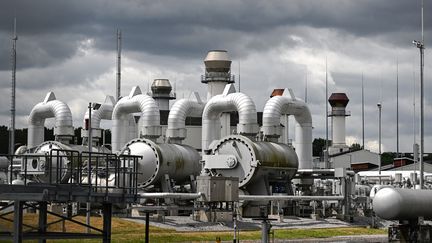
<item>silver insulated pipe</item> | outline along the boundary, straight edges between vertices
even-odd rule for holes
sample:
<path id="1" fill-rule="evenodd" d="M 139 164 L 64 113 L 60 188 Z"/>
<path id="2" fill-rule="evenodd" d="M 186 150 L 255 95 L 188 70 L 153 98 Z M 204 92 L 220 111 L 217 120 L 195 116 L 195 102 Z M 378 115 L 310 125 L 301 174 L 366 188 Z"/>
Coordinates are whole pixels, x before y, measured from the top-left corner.
<path id="1" fill-rule="evenodd" d="M 103 104 L 97 104 L 97 106 L 91 110 L 91 122 L 92 128 L 100 129 L 100 123 L 102 119 L 107 120 L 111 120 L 112 116 L 113 109 L 116 102 L 115 101 L 114 97 L 112 96 L 107 95 Z M 83 127 L 86 127 L 86 122 L 89 118 L 89 112 L 87 108 L 83 121 Z"/>
<path id="2" fill-rule="evenodd" d="M 432 208 L 430 205 L 432 201 L 432 190 L 419 190 L 396 188 L 381 188 L 376 194 L 373 199 L 373 210 L 379 217 L 388 220 L 403 220 L 416 219 L 419 217 L 424 217 L 424 219 L 432 219 Z"/>
<path id="3" fill-rule="evenodd" d="M 166 132 L 166 136 L 170 143 L 179 143 L 186 138 L 187 132 L 185 122 L 187 117 L 201 117 L 204 109 L 204 104 L 199 97 L 198 93 L 195 92 L 193 93 L 194 99 L 182 99 L 175 102 L 171 109 L 169 113 L 168 122 L 168 127 Z"/>
<path id="4" fill-rule="evenodd" d="M 221 130 L 220 115 L 224 112 L 238 111 L 239 116 L 239 122 L 237 125 L 237 132 L 242 135 L 249 136 L 255 136 L 258 131 L 257 114 L 255 105 L 252 99 L 248 96 L 242 93 L 233 93 L 235 90 L 233 84 L 227 84 L 223 93 L 215 96 L 210 99 L 205 106 L 202 117 L 202 151 L 208 150 L 211 143 L 220 139 Z"/>
<path id="5" fill-rule="evenodd" d="M 56 139 L 64 137 L 69 138 L 74 135 L 74 131 L 72 123 L 72 115 L 70 110 L 68 106 L 63 102 L 57 100 L 53 92 L 49 92 L 46 96 L 43 102 L 39 103 L 33 107 L 30 113 L 28 120 L 28 148 L 32 148 L 44 142 L 44 129 L 45 119 L 54 117 L 55 119 L 54 135 L 56 136 Z"/>
<path id="6" fill-rule="evenodd" d="M 263 111 L 263 123 L 262 130 L 265 136 L 270 137 L 279 137 L 281 133 L 280 119 L 282 115 L 294 115 L 295 119 L 297 123 L 295 131 L 295 141 L 294 146 L 299 159 L 299 169 L 308 169 L 312 168 L 312 117 L 309 109 L 306 103 L 295 98 L 291 92 L 292 97 L 280 96 L 275 96 L 268 100 Z"/>
<path id="7" fill-rule="evenodd" d="M 129 96 L 124 97 L 117 102 L 112 113 L 113 126 L 112 129 L 112 151 L 118 151 L 128 142 L 129 138 L 128 134 L 130 127 L 129 122 L 130 114 L 135 113 L 141 113 L 142 126 L 140 132 L 142 137 L 152 139 L 158 138 L 161 134 L 160 117 L 159 109 L 157 104 L 153 98 L 147 95 L 142 94 L 139 87 L 135 86 L 132 90 Z"/>

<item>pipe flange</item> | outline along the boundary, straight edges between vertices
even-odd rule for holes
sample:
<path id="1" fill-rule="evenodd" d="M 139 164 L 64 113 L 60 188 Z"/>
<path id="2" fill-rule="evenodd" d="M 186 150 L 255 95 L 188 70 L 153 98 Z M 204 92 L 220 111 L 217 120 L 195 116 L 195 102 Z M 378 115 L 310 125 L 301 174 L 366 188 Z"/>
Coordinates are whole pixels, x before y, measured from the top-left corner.
<path id="1" fill-rule="evenodd" d="M 213 154 L 232 154 L 237 162 L 230 170 L 216 170 L 217 173 L 223 176 L 234 177 L 239 177 L 239 187 L 245 186 L 252 178 L 257 167 L 258 161 L 257 161 L 254 147 L 253 142 L 249 138 L 239 135 L 232 135 L 223 138 L 216 143 L 213 150 Z M 225 146 L 230 143 L 229 148 Z M 239 175 L 244 174 L 241 178 Z M 227 162 L 229 167 L 228 160 Z"/>
<path id="2" fill-rule="evenodd" d="M 152 184 L 158 174 L 160 166 L 160 159 L 159 152 L 160 152 L 158 147 L 157 144 L 150 140 L 142 138 L 137 138 L 128 142 L 120 152 L 120 154 L 127 154 L 130 146 L 136 143 L 143 143 L 151 148 L 153 154 L 155 158 L 155 168 L 150 178 L 143 182 L 137 182 L 137 186 L 140 188 L 144 188 Z M 129 152 L 130 155 L 138 155 L 136 154 L 130 154 L 130 150 Z M 143 170 L 147 169 L 148 168 L 143 168 Z M 137 168 L 139 169 L 139 165 Z"/>

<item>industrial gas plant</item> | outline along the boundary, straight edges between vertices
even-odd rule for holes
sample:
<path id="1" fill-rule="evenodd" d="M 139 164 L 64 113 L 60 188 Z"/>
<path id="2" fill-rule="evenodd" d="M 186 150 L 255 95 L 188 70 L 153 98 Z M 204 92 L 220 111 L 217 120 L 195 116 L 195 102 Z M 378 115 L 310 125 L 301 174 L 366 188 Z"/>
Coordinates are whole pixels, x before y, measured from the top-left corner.
<path id="1" fill-rule="evenodd" d="M 332 217 L 351 222 L 358 216 L 370 217 L 374 223 L 378 219 L 399 221 L 390 230 L 394 238 L 412 237 L 414 231 L 417 237 L 430 237 L 423 233 L 431 229 L 418 221 L 418 217 L 432 218 L 432 209 L 428 205 L 432 200 L 432 190 L 414 190 L 418 180 L 416 171 L 397 167 L 392 170 L 377 170 L 379 155 L 366 150 L 351 151 L 345 140 L 345 123 L 350 114 L 346 109 L 350 101 L 346 93 L 332 93 L 327 100 L 331 106 L 332 144 L 327 146 L 322 159 L 312 157 L 313 125 L 312 116 L 307 103 L 297 97 L 289 87 L 277 87 L 260 112 L 247 94 L 236 91 L 234 77 L 231 72 L 231 60 L 226 50 L 210 50 L 204 60 L 205 70 L 200 82 L 207 87 L 207 97 L 200 97 L 196 92 L 186 99 L 177 99 L 168 79 L 155 79 L 147 93 L 137 85 L 124 97 L 106 95 L 104 102 L 90 101 L 86 114 L 73 114 L 67 104 L 61 101 L 62 97 L 51 92 L 29 112 L 27 145 L 19 147 L 13 154 L 6 155 L 0 159 L 0 215 L 13 214 L 13 232 L 0 232 L 0 238 L 12 239 L 16 242 L 29 239 L 100 238 L 105 242 L 111 241 L 111 219 L 113 215 L 131 216 L 140 215 L 156 220 L 168 215 L 180 215 L 204 222 L 235 222 L 247 218 L 258 219 L 262 224 L 263 242 L 267 242 L 271 219 L 282 220 L 284 216 L 311 217 L 315 219 Z M 73 216 L 79 214 L 90 216 L 97 211 L 103 216 L 103 229 L 92 228 L 90 220 L 84 225 L 93 231 L 85 233 L 48 232 L 47 215 L 53 214 L 65 221 L 74 221 Z M 23 212 L 36 209 L 39 213 L 39 227 L 23 231 Z M 44 141 L 44 128 L 46 119 L 55 119 L 54 141 Z M 75 144 L 73 116 L 82 116 L 81 144 Z M 101 120 L 111 120 L 112 144 L 105 143 L 105 130 L 101 126 Z M 295 126 L 295 135 L 290 137 L 289 126 Z M 432 174 L 425 173 L 426 182 Z"/>

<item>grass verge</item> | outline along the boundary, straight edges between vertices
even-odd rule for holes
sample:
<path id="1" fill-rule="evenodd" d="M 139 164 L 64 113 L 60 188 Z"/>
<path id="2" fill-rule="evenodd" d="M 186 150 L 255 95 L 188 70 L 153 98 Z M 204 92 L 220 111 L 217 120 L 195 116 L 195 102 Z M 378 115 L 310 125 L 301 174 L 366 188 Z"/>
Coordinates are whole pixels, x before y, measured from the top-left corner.
<path id="1" fill-rule="evenodd" d="M 386 230 L 380 229 L 370 229 L 362 227 L 345 227 L 341 228 L 309 229 L 280 229 L 274 230 L 274 239 L 294 239 L 317 238 L 325 238 L 337 236 L 364 235 L 386 234 Z M 180 232 L 170 229 L 166 229 L 150 226 L 150 242 L 154 243 L 165 242 L 215 242 L 217 237 L 224 241 L 231 241 L 233 236 L 232 232 Z M 138 242 L 143 242 L 144 239 L 145 225 L 130 221 L 118 218 L 113 218 L 112 223 L 112 242 L 127 242 L 131 243 Z M 257 240 L 261 239 L 261 231 L 240 231 L 240 240 Z M 37 222 L 37 214 L 24 214 L 24 223 L 29 225 L 36 226 Z M 66 227 L 69 232 L 85 232 L 85 228 L 71 222 L 67 222 Z M 102 228 L 102 217 L 92 217 L 91 222 L 93 227 Z M 0 230 L 11 230 L 12 224 L 4 220 L 0 219 Z M 49 231 L 62 231 L 62 226 L 60 222 L 49 227 Z M 73 219 L 84 222 L 86 217 L 78 216 Z M 76 240 L 59 240 L 49 242 L 76 242 Z M 51 222 L 58 219 L 50 216 L 47 222 Z M 100 242 L 100 240 L 87 240 L 79 242 Z M 24 226 L 24 230 L 29 229 Z"/>

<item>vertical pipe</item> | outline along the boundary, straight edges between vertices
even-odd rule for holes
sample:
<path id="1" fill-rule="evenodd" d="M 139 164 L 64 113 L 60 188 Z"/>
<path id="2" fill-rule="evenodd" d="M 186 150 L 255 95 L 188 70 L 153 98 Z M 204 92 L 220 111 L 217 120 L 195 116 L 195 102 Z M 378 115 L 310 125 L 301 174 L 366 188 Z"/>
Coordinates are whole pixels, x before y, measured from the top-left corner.
<path id="1" fill-rule="evenodd" d="M 121 30 L 117 29 L 117 70 L 116 95 L 116 101 L 119 101 L 121 96 Z"/>
<path id="2" fill-rule="evenodd" d="M 14 32 L 12 40 L 12 69 L 11 100 L 11 121 L 9 145 L 9 152 L 11 155 L 14 153 L 15 147 L 15 105 L 16 97 L 15 99 L 16 89 L 16 42 L 18 38 L 17 39 L 16 30 L 16 17 L 14 20 Z"/>
<path id="3" fill-rule="evenodd" d="M 268 242 L 269 226 L 269 222 L 265 219 L 263 219 L 262 224 L 262 241 L 260 242 L 264 243 L 268 243 L 269 241 Z"/>

